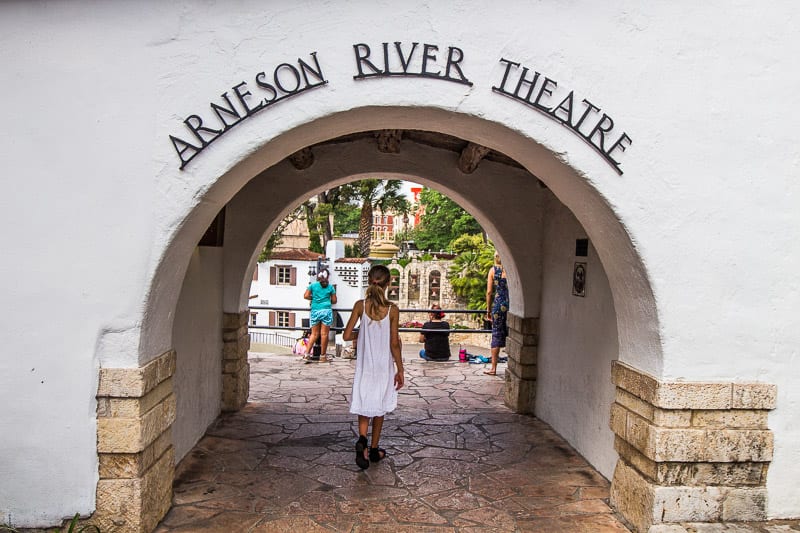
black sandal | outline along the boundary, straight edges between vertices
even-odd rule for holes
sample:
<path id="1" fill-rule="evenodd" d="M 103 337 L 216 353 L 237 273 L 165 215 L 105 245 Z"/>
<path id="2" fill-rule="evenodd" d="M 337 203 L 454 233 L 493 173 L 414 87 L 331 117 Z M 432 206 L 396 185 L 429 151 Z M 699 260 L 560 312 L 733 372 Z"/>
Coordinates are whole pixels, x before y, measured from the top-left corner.
<path id="1" fill-rule="evenodd" d="M 363 470 L 369 467 L 369 461 L 364 455 L 365 450 L 367 449 L 368 443 L 366 437 L 362 434 L 357 441 L 355 446 L 356 454 L 355 463 L 356 461 L 357 466 Z"/>
<path id="2" fill-rule="evenodd" d="M 370 448 L 369 457 L 370 461 L 377 462 L 381 460 L 386 457 L 386 450 L 381 448 Z"/>

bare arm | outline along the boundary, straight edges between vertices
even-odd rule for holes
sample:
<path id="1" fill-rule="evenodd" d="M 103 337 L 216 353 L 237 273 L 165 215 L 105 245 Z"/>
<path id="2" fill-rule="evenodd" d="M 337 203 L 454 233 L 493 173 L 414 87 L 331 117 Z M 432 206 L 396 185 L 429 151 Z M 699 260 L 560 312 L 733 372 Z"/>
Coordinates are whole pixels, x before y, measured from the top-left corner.
<path id="1" fill-rule="evenodd" d="M 418 342 L 423 343 L 425 342 L 425 335 L 424 333 L 420 333 L 418 340 Z"/>
<path id="2" fill-rule="evenodd" d="M 356 323 L 361 316 L 363 312 L 363 300 L 358 300 L 355 304 L 347 324 L 343 333 L 343 340 L 348 341 L 352 341 L 357 339 L 358 334 L 354 332 L 354 328 Z"/>
<path id="3" fill-rule="evenodd" d="M 311 287 L 307 288 L 304 294 L 304 299 L 309 300 L 313 299 L 312 298 L 312 293 L 310 288 Z"/>
<path id="4" fill-rule="evenodd" d="M 337 297 L 335 292 L 331 294 L 331 302 L 332 304 L 336 304 L 337 302 Z"/>
<path id="5" fill-rule="evenodd" d="M 402 346 L 399 335 L 399 308 L 395 305 L 391 305 L 389 310 L 390 322 L 390 345 L 392 356 L 395 362 L 396 370 L 394 381 L 397 391 L 404 386 L 404 369 L 402 359 Z"/>
<path id="6" fill-rule="evenodd" d="M 493 290 L 494 266 L 489 271 L 487 278 L 486 304 L 486 316 L 491 319 L 491 301 Z"/>

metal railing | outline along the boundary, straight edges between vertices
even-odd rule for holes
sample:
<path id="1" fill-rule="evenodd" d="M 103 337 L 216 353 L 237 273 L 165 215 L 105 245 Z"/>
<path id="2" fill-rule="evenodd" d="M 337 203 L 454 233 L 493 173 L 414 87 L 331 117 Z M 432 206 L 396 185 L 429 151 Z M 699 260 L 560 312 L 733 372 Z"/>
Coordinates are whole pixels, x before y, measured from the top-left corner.
<path id="1" fill-rule="evenodd" d="M 250 339 L 251 343 L 270 344 L 285 347 L 292 347 L 297 340 L 292 336 L 280 334 L 278 331 L 250 331 Z M 254 328 L 258 326 L 248 326 Z"/>
<path id="2" fill-rule="evenodd" d="M 434 311 L 453 314 L 470 314 L 478 316 L 482 318 L 486 315 L 486 310 L 461 309 L 447 309 L 407 308 L 399 310 L 401 314 L 406 313 L 429 313 Z M 249 325 L 249 329 L 259 329 L 281 331 L 306 331 L 309 327 L 297 326 L 281 326 Z M 265 306 L 249 306 L 250 310 L 296 311 L 309 312 L 309 307 L 287 307 Z M 451 327 L 450 333 L 491 333 L 491 329 L 486 329 L 464 328 L 459 327 L 455 328 Z M 399 332 L 442 332 L 441 328 L 436 330 L 410 327 L 400 327 Z M 352 308 L 332 308 L 334 312 L 352 312 Z M 334 326 L 329 329 L 335 332 L 344 331 L 345 327 L 338 327 Z M 254 335 L 260 332 L 253 332 Z"/>

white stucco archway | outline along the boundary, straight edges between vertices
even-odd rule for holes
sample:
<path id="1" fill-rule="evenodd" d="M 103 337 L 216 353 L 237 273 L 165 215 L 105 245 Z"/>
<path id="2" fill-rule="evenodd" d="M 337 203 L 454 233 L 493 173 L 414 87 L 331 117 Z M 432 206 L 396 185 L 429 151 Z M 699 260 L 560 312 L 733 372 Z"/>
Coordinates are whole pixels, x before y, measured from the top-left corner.
<path id="1" fill-rule="evenodd" d="M 142 364 L 171 347 L 170 334 L 174 307 L 189 257 L 198 240 L 220 209 L 255 176 L 302 148 L 339 136 L 360 131 L 387 129 L 418 129 L 445 133 L 499 150 L 516 160 L 546 185 L 583 225 L 599 254 L 610 283 L 616 309 L 621 360 L 656 375 L 660 373 L 662 363 L 656 307 L 645 269 L 625 228 L 601 195 L 581 173 L 565 164 L 555 155 L 521 133 L 479 118 L 435 109 L 388 107 L 370 107 L 350 110 L 325 117 L 294 129 L 254 150 L 203 191 L 196 191 L 197 202 L 174 231 L 171 242 L 159 263 L 151 282 L 140 337 L 138 363 Z M 323 185 L 302 186 L 281 205 L 284 210 Z M 447 192 L 470 207 L 476 207 L 479 202 L 453 187 Z M 490 209 L 480 208 L 476 210 L 478 220 L 488 228 L 494 227 Z M 524 311 L 523 303 L 512 303 L 512 311 Z M 230 311 L 231 302 L 226 296 L 226 311 Z M 254 259 L 255 250 L 251 250 L 250 264 Z"/>
<path id="2" fill-rule="evenodd" d="M 184 284 L 222 281 L 223 261 L 236 266 L 226 287 L 215 287 L 217 327 L 222 309 L 241 310 L 240 283 L 255 250 L 234 259 L 223 250 L 195 246 L 213 217 L 255 179 L 296 150 L 355 132 L 412 128 L 441 132 L 503 151 L 541 180 L 596 247 L 612 295 L 620 359 L 631 367 L 613 366 L 620 397 L 631 401 L 610 421 L 634 460 L 641 453 L 664 469 L 683 464 L 707 472 L 720 463 L 760 475 L 730 485 L 728 477 L 689 480 L 683 490 L 639 467 L 631 493 L 663 491 L 722 508 L 724 502 L 701 500 L 709 494 L 731 494 L 735 517 L 799 517 L 800 425 L 796 329 L 798 240 L 798 146 L 792 126 L 799 111 L 790 105 L 798 88 L 796 3 L 783 0 L 765 10 L 760 2 L 675 4 L 509 2 L 487 9 L 485 2 L 243 2 L 105 3 L 79 1 L 55 3 L 2 3 L 1 15 L 5 100 L 13 103 L 4 115 L 5 226 L 11 229 L 4 251 L 3 398 L 9 414 L 0 426 L 0 456 L 11 458 L 0 466 L 0 519 L 21 527 L 50 526 L 74 512 L 117 511 L 99 502 L 122 483 L 135 492 L 142 479 L 109 476 L 122 455 L 139 462 L 133 470 L 149 475 L 170 462 L 166 433 L 138 437 L 157 417 L 164 432 L 170 429 L 175 330 L 186 327 L 176 310 L 205 302 L 180 299 Z M 476 209 L 515 255 L 523 251 L 499 211 L 468 195 L 470 188 L 430 180 Z M 223 133 L 184 168 L 170 136 L 199 143 L 186 122 L 200 118 Z M 615 152 L 625 176 L 615 172 L 590 132 L 613 117 L 616 132 L 634 139 L 628 150 Z M 313 90 L 273 92 L 263 81 L 319 59 Z M 708 428 L 637 418 L 636 407 L 718 415 Z M 638 428 L 689 444 L 657 453 L 650 439 L 628 440 L 629 419 L 641 422 Z M 520 279 L 519 313 L 533 309 L 536 301 L 522 255 L 511 260 Z M 375 76 L 363 76 L 366 45 L 372 48 Z M 300 178 L 294 197 L 325 185 Z M 461 77 L 449 67 L 455 49 L 463 51 Z M 138 438 L 125 440 L 109 429 L 125 424 Z M 559 103 L 575 95 L 571 118 Z M 111 403 L 132 407 L 116 418 Z M 42 346 L 43 318 L 48 336 L 58 341 Z M 699 459 L 675 451 L 703 450 Z M 731 516 L 720 513 L 705 518 L 717 522 Z M 198 269 L 207 260 L 217 271 Z"/>
<path id="3" fill-rule="evenodd" d="M 441 190 L 473 214 L 496 243 L 510 272 L 511 312 L 520 317 L 540 317 L 542 301 L 542 227 L 548 205 L 554 202 L 578 218 L 598 255 L 614 301 L 604 307 L 611 314 L 613 333 L 602 357 L 592 362 L 592 350 L 576 355 L 574 362 L 551 370 L 557 373 L 580 371 L 585 375 L 575 377 L 571 392 L 553 391 L 540 402 L 544 417 L 610 479 L 617 458 L 607 420 L 614 393 L 610 378 L 610 360 L 618 359 L 659 372 L 661 361 L 655 306 L 644 268 L 618 218 L 585 179 L 532 140 L 501 125 L 472 117 L 433 109 L 369 108 L 347 111 L 318 120 L 295 129 L 255 150 L 211 185 L 177 231 L 155 277 L 141 337 L 140 365 L 166 349 L 177 348 L 179 362 L 182 351 L 179 340 L 172 338 L 176 302 L 183 282 L 183 272 L 200 236 L 217 213 L 225 206 L 225 243 L 219 270 L 223 272 L 222 311 L 230 315 L 247 311 L 249 283 L 259 250 L 275 227 L 291 208 L 322 189 L 364 177 L 406 178 Z M 385 129 L 415 129 L 447 134 L 490 147 L 512 157 L 528 170 L 483 160 L 475 172 L 466 176 L 457 169 L 452 151 L 402 142 L 399 154 L 380 153 L 371 139 L 314 145 L 314 164 L 306 170 L 296 170 L 286 158 L 300 149 L 352 133 Z M 202 436 L 216 404 L 216 376 L 183 378 L 179 376 L 176 390 L 178 397 L 178 419 L 173 430 L 178 459 Z M 207 392 L 205 414 L 199 417 L 195 404 L 181 408 L 180 387 Z M 584 393 L 577 381 L 588 379 L 594 385 Z M 216 349 L 187 344 L 189 353 Z M 570 325 L 560 328 L 562 334 L 579 325 Z M 573 421 L 574 413 L 581 413 L 582 422 Z M 211 317 L 206 320 L 212 329 L 217 322 Z M 198 308 L 197 300 L 190 298 L 192 308 Z M 187 412 L 197 419 L 182 419 Z M 576 401 L 591 407 L 567 404 Z"/>

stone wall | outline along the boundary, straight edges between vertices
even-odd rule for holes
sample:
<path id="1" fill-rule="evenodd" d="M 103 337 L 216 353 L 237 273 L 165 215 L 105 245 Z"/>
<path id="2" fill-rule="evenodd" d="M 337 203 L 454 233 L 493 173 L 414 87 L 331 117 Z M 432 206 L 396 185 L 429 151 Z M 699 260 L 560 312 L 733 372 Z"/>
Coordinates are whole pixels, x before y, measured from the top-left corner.
<path id="1" fill-rule="evenodd" d="M 505 374 L 505 404 L 516 413 L 534 414 L 536 388 L 539 329 L 539 319 L 532 317 L 523 318 L 508 312 L 508 324 L 509 334 L 507 338 L 505 351 L 508 355 L 508 362 Z"/>
<path id="2" fill-rule="evenodd" d="M 237 411 L 246 404 L 249 394 L 249 366 L 247 354 L 250 346 L 250 339 L 247 323 L 249 312 L 245 311 L 240 313 L 225 313 L 223 320 L 223 380 L 221 406 L 223 412 Z"/>
<path id="3" fill-rule="evenodd" d="M 396 298 L 392 295 L 390 286 L 389 294 L 390 300 L 394 302 L 401 308 L 410 308 L 429 309 L 431 305 L 437 304 L 444 309 L 464 308 L 464 304 L 453 291 L 449 279 L 448 271 L 453 261 L 445 260 L 421 261 L 416 258 L 412 258 L 411 262 L 404 267 L 394 261 L 386 266 L 390 269 L 399 272 L 399 292 Z M 407 314 L 401 315 L 401 321 L 414 320 L 427 321 L 427 313 L 423 313 L 418 316 Z M 439 282 L 438 286 L 431 284 L 431 275 L 434 271 L 439 273 Z M 454 321 L 456 316 L 449 316 L 448 321 Z"/>
<path id="4" fill-rule="evenodd" d="M 775 408 L 776 386 L 762 383 L 686 382 L 662 382 L 623 363 L 613 362 L 612 376 L 616 389 L 616 400 L 611 409 L 610 426 L 615 435 L 615 447 L 620 457 L 612 481 L 611 502 L 638 531 L 658 530 L 659 524 L 684 522 L 751 521 L 766 520 L 766 477 L 773 450 L 773 436 L 767 425 L 768 411 Z"/>
<path id="5" fill-rule="evenodd" d="M 122 532 L 150 533 L 167 512 L 171 504 L 174 473 L 174 454 L 171 437 L 171 426 L 175 419 L 176 403 L 172 387 L 172 377 L 175 371 L 176 355 L 174 351 L 168 351 L 141 368 L 101 368 L 97 398 L 97 436 L 99 460 L 99 480 L 97 484 L 96 511 L 88 522 L 97 526 L 105 533 Z"/>

